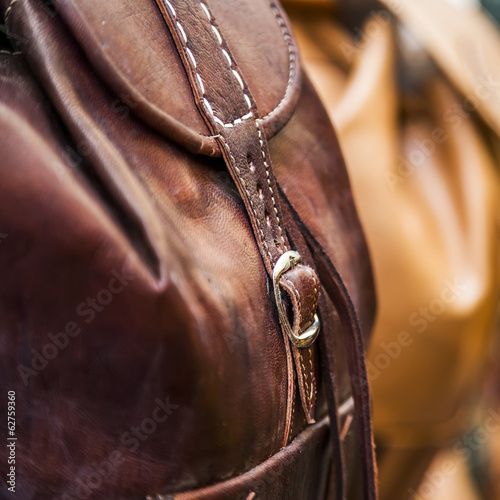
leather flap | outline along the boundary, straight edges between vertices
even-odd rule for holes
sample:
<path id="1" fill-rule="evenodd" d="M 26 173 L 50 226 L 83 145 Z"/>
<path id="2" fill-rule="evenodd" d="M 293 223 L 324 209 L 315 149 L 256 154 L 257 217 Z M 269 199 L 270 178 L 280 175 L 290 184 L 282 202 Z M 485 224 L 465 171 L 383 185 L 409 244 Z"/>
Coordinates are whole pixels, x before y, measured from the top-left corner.
<path id="1" fill-rule="evenodd" d="M 197 108 L 187 76 L 168 28 L 154 0 L 101 1 L 55 0 L 51 16 L 60 15 L 100 76 L 111 88 L 117 99 L 110 104 L 118 114 L 134 113 L 159 132 L 194 152 L 215 156 L 220 156 L 219 148 Z M 299 75 L 296 47 L 280 8 L 272 0 L 234 1 L 206 0 L 211 11 L 257 104 L 258 113 L 269 138 L 286 123 L 294 108 L 298 97 Z"/>

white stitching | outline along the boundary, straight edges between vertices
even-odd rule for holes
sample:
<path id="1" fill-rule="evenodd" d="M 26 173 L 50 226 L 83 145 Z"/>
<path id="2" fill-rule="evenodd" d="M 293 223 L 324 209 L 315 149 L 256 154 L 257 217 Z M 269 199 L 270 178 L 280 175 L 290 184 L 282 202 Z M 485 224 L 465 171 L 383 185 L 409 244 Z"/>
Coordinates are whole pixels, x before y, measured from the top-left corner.
<path id="1" fill-rule="evenodd" d="M 8 21 L 13 5 L 19 1 L 17 0 L 11 0 L 10 4 L 8 6 L 5 11 L 4 16 L 5 25 L 8 25 Z"/>
<path id="2" fill-rule="evenodd" d="M 224 143 L 228 151 L 233 165 L 236 171 L 242 185 L 246 193 L 250 204 L 261 235 L 262 243 L 269 258 L 271 264 L 273 260 L 270 251 L 266 242 L 264 233 L 262 229 L 260 220 L 256 213 L 254 205 L 252 199 L 248 190 L 245 182 L 241 175 L 241 172 L 236 162 L 229 146 L 223 136 L 218 136 Z"/>
<path id="3" fill-rule="evenodd" d="M 194 67 L 195 69 L 196 67 L 196 61 L 192 52 L 189 48 L 186 47 L 186 51 L 188 54 L 191 60 Z M 197 75 L 198 76 L 199 76 L 198 72 Z M 203 89 L 204 91 L 204 87 L 203 85 Z M 200 79 L 201 81 L 201 78 Z"/>
<path id="4" fill-rule="evenodd" d="M 224 123 L 219 119 L 215 120 L 224 127 L 233 127 L 239 123 L 252 117 L 254 115 L 251 111 L 251 101 L 246 93 L 242 78 L 239 74 L 233 67 L 232 59 L 226 50 L 224 49 L 222 36 L 217 28 L 212 22 L 212 16 L 208 7 L 202 0 L 200 0 L 200 5 L 201 5 L 206 16 L 211 25 L 212 30 L 216 36 L 222 52 L 227 61 L 232 72 L 235 78 L 238 82 L 243 92 L 244 97 L 247 105 L 250 112 L 240 118 L 236 119 L 231 123 Z M 214 121 L 216 118 L 214 114 Z"/>
<path id="5" fill-rule="evenodd" d="M 309 387 L 311 387 L 311 395 L 312 397 L 312 385 L 310 386 L 308 383 L 308 373 L 305 367 L 301 349 L 298 352 L 299 356 L 300 364 L 302 368 L 302 376 L 303 383 L 305 387 L 305 395 L 308 408 L 311 404 L 311 398 L 309 394 Z M 299 329 L 302 322 L 302 306 L 301 301 L 300 294 L 297 289 L 293 282 L 288 279 L 282 280 L 287 283 L 291 287 L 293 292 L 296 297 L 298 305 L 298 319 Z"/>
<path id="6" fill-rule="evenodd" d="M 269 171 L 269 166 L 267 162 L 266 155 L 264 149 L 264 145 L 261 131 L 257 122 L 255 120 L 255 124 L 258 131 L 259 140 L 264 163 L 266 171 L 266 176 L 269 190 L 271 194 L 271 197 L 276 218 L 281 240 L 285 251 L 289 250 L 288 249 L 284 238 L 282 229 L 280 223 L 280 219 L 278 213 L 277 207 L 274 196 L 274 193 L 272 189 Z"/>
<path id="7" fill-rule="evenodd" d="M 212 24 L 211 26 L 212 30 L 215 34 L 218 41 L 221 46 L 222 46 L 222 38 L 217 28 Z"/>
<path id="8" fill-rule="evenodd" d="M 169 9 L 170 10 L 173 17 L 176 17 L 176 12 L 174 8 L 171 3 L 167 0 L 166 0 L 166 4 Z"/>
<path id="9" fill-rule="evenodd" d="M 206 98 L 204 98 L 203 101 L 205 106 L 212 116 L 214 116 L 212 108 L 210 104 Z M 215 117 L 214 118 L 215 120 Z"/>
<path id="10" fill-rule="evenodd" d="M 303 381 L 305 388 L 305 393 L 306 401 L 308 408 L 310 411 L 312 393 L 313 391 L 312 384 L 311 387 L 311 394 L 309 394 L 308 376 L 309 374 L 306 369 L 304 363 L 302 352 L 303 351 L 299 350 L 299 357 L 303 373 Z"/>
<path id="11" fill-rule="evenodd" d="M 239 74 L 233 69 L 232 72 L 234 76 L 238 82 L 242 90 L 244 90 L 244 85 L 242 80 Z M 249 105 L 248 107 L 250 108 L 251 106 Z"/>
<path id="12" fill-rule="evenodd" d="M 304 361 L 301 350 L 299 350 L 299 359 L 303 374 L 303 381 L 305 388 L 305 395 L 308 408 L 312 405 L 313 394 L 316 381 L 314 371 L 312 360 L 312 350 L 309 348 L 309 363 L 311 370 L 307 371 L 305 367 Z M 302 321 L 300 295 L 293 282 L 288 279 L 284 279 L 283 281 L 290 285 L 297 299 L 298 306 L 299 326 Z M 313 279 L 315 287 L 315 299 L 312 310 L 313 310 L 313 315 L 318 296 L 317 285 L 317 281 L 313 273 L 307 266 L 303 266 Z"/>
<path id="13" fill-rule="evenodd" d="M 306 270 L 312 278 L 314 282 L 314 294 L 315 298 L 311 310 L 311 315 L 310 322 L 314 321 L 314 311 L 316 310 L 319 293 L 318 283 L 316 278 L 313 272 L 308 266 L 304 266 Z"/>
<path id="14" fill-rule="evenodd" d="M 221 125 L 226 128 L 231 128 L 239 124 L 253 116 L 252 112 L 250 112 L 242 117 L 235 120 L 234 122 L 230 123 L 224 124 L 224 122 L 214 115 L 212 114 L 214 117 L 214 121 L 215 121 Z"/>
<path id="15" fill-rule="evenodd" d="M 239 73 L 233 68 L 231 57 L 222 45 L 223 41 L 218 29 L 212 24 L 212 16 L 206 4 L 200 0 L 200 5 L 210 23 L 212 29 L 216 36 L 223 54 L 227 60 L 233 75 L 242 89 L 245 100 L 250 112 L 230 123 L 225 123 L 215 115 L 212 107 L 205 95 L 205 88 L 203 84 L 203 80 L 197 69 L 197 64 L 194 55 L 187 45 L 188 41 L 186 33 L 176 15 L 175 10 L 169 0 L 164 0 L 175 19 L 175 23 L 179 30 L 183 41 L 186 52 L 191 60 L 203 97 L 203 103 L 206 109 L 212 116 L 215 122 L 225 128 L 230 128 L 235 126 L 252 117 L 251 100 L 245 91 L 245 87 L 242 79 Z M 261 151 L 266 172 L 266 176 L 269 189 L 282 244 L 285 250 L 288 250 L 280 223 L 280 220 L 270 178 L 269 167 L 264 149 L 264 144 L 261 131 L 257 122 L 255 121 L 255 125 L 257 129 L 258 133 Z M 262 241 L 271 262 L 273 261 L 260 224 L 260 221 L 254 209 L 252 200 L 229 147 L 225 141 L 224 141 L 228 149 L 241 182 L 246 192 L 250 202 L 262 236 Z"/>
<path id="16" fill-rule="evenodd" d="M 309 350 L 309 362 L 311 370 L 310 373 L 312 374 L 311 383 L 311 387 L 310 400 L 312 400 L 313 396 L 313 387 L 317 387 L 316 386 L 315 372 L 312 361 L 313 351 L 311 347 L 307 350 Z"/>
<path id="17" fill-rule="evenodd" d="M 184 43 L 187 44 L 187 36 L 181 24 L 177 21 L 176 24 L 178 28 L 181 33 L 184 40 Z M 186 50 L 188 49 L 186 45 Z M 196 68 L 196 64 L 195 62 L 195 66 Z"/>
<path id="18" fill-rule="evenodd" d="M 294 374 L 294 388 L 292 406 L 291 421 L 288 439 L 289 442 L 292 442 L 293 438 L 293 427 L 296 402 L 295 385 L 295 372 Z"/>
<path id="19" fill-rule="evenodd" d="M 196 74 L 198 81 L 199 84 L 203 94 L 204 94 L 205 90 L 203 82 L 199 74 L 197 72 Z"/>
<path id="20" fill-rule="evenodd" d="M 228 63 L 231 67 L 232 63 L 231 59 L 229 55 L 225 49 L 222 50 L 223 54 L 228 62 Z"/>
<path id="21" fill-rule="evenodd" d="M 15 55 L 19 55 L 23 53 L 19 51 L 16 52 L 12 52 L 7 50 L 0 50 L 0 54 Z"/>
<path id="22" fill-rule="evenodd" d="M 204 12 L 217 39 L 223 54 L 226 59 L 233 74 L 243 91 L 244 98 L 250 112 L 243 116 L 229 123 L 225 123 L 215 115 L 213 109 L 205 95 L 205 87 L 197 68 L 197 64 L 194 55 L 188 46 L 188 39 L 184 29 L 177 17 L 175 9 L 169 0 L 164 0 L 173 17 L 178 30 L 180 32 L 184 47 L 190 59 L 196 74 L 198 83 L 203 97 L 203 103 L 206 109 L 212 116 L 215 122 L 226 128 L 230 128 L 252 117 L 253 116 L 251 102 L 245 90 L 242 78 L 237 71 L 233 68 L 233 64 L 228 52 L 224 49 L 222 36 L 217 28 L 212 22 L 212 17 L 207 5 L 200 0 L 200 4 Z M 19 0 L 13 0 L 14 3 Z"/>
<path id="23" fill-rule="evenodd" d="M 209 11 L 208 10 L 207 6 L 202 2 L 200 2 L 201 6 L 205 12 L 206 16 L 210 19 L 211 16 Z"/>
<path id="24" fill-rule="evenodd" d="M 260 118 L 259 121 L 264 120 L 279 109 L 287 98 L 291 90 L 292 84 L 296 70 L 296 53 L 295 48 L 291 41 L 292 38 L 278 8 L 274 4 L 273 2 L 268 2 L 270 8 L 273 13 L 282 33 L 285 42 L 288 49 L 289 57 L 289 73 L 287 85 L 285 92 L 281 100 L 275 108 L 266 115 Z"/>
<path id="25" fill-rule="evenodd" d="M 291 37 L 280 13 L 276 6 L 270 1 L 268 1 L 268 5 L 273 13 L 283 35 L 283 38 L 287 46 L 289 54 L 289 76 L 287 86 L 284 94 L 280 102 L 265 116 L 257 119 L 257 121 L 262 122 L 279 109 L 283 104 L 291 90 L 292 83 L 296 72 L 296 53 L 294 45 L 291 43 L 292 37 Z M 169 0 L 164 0 L 164 1 L 174 18 L 176 17 L 176 12 Z M 205 89 L 202 81 L 200 75 L 196 73 L 199 84 L 203 95 L 205 94 Z M 205 5 L 200 0 L 200 5 L 209 19 L 211 18 L 210 13 Z M 231 124 L 224 124 L 220 119 L 218 123 L 222 124 L 226 127 L 234 126 Z M 217 135 L 210 135 L 204 137 L 217 138 Z M 13 0 L 13 4 L 19 0 Z M 241 118 L 247 119 L 247 114 L 246 116 Z"/>

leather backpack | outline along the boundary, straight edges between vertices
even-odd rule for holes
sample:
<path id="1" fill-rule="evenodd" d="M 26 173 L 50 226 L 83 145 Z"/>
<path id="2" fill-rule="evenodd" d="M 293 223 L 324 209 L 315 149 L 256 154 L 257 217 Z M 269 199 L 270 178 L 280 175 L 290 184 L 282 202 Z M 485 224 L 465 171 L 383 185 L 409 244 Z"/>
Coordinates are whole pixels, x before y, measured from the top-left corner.
<path id="1" fill-rule="evenodd" d="M 375 302 L 370 261 L 339 146 L 327 114 L 302 70 L 296 46 L 284 13 L 274 0 L 193 0 L 79 1 L 1 0 L 0 7 L 13 49 L 0 53 L 0 236 L 0 302 L 2 406 L 11 393 L 16 404 L 15 493 L 22 499 L 269 499 L 376 498 L 369 398 L 363 352 L 374 318 Z M 2 471 L 7 469 L 7 454 L 1 453 Z"/>

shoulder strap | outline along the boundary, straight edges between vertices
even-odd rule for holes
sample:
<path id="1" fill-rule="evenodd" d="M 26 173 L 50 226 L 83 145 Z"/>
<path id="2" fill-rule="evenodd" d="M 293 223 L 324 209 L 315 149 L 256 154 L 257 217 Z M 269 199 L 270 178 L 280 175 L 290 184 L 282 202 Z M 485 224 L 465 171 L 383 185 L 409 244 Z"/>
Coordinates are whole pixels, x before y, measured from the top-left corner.
<path id="1" fill-rule="evenodd" d="M 343 342 L 345 343 L 349 370 L 352 396 L 354 400 L 354 410 L 360 449 L 364 496 L 365 500 L 377 500 L 377 473 L 370 410 L 370 395 L 365 362 L 363 337 L 355 309 L 351 298 L 341 276 L 320 244 L 303 221 L 280 187 L 280 194 L 285 210 L 290 212 L 293 219 L 306 243 L 325 291 L 336 308 L 343 330 Z M 344 462 L 340 449 L 339 419 L 336 397 L 335 354 L 331 336 L 322 335 L 319 342 L 323 364 L 323 374 L 326 386 L 331 424 L 331 438 L 335 457 L 340 461 L 333 465 L 337 483 L 337 499 L 343 499 L 346 492 Z"/>

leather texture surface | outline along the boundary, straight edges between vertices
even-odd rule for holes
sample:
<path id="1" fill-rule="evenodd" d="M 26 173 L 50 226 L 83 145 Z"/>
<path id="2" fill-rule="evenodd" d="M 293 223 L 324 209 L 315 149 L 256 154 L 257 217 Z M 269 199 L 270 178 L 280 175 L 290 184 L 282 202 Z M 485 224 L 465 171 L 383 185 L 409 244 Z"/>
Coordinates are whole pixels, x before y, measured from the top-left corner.
<path id="1" fill-rule="evenodd" d="M 325 419 L 304 431 L 294 442 L 248 473 L 232 479 L 224 483 L 187 493 L 183 493 L 169 497 L 180 500 L 233 500 L 261 499 L 270 500 L 280 498 L 325 498 L 328 478 L 324 469 L 315 467 L 316 464 L 328 461 L 328 423 Z M 298 478 L 293 481 L 283 481 L 283 478 Z M 167 500 L 168 496 L 161 498 Z"/>
<path id="2" fill-rule="evenodd" d="M 346 461 L 356 456 L 351 469 L 364 470 L 365 485 L 374 479 L 366 386 L 357 387 L 349 372 L 363 376 L 362 348 L 373 323 L 375 300 L 369 257 L 337 140 L 326 112 L 295 60 L 292 75 L 290 41 L 285 38 L 286 21 L 264 2 L 238 2 L 234 11 L 218 0 L 209 4 L 260 113 L 259 131 L 266 142 L 281 201 L 286 205 L 287 234 L 309 265 L 314 254 L 323 261 L 323 273 L 336 270 L 325 294 L 306 293 L 306 308 L 320 301 L 326 341 L 338 352 L 334 365 L 329 354 L 320 365 L 318 353 L 301 354 L 313 367 L 298 384 L 277 316 L 272 287 L 245 203 L 226 167 L 215 138 L 208 132 L 169 32 L 152 0 L 133 2 L 54 2 L 53 6 L 32 0 L 0 3 L 20 54 L 0 54 L 0 111 L 1 133 L 0 231 L 7 236 L 0 246 L 1 374 L 4 390 L 16 390 L 18 434 L 17 490 L 23 499 L 77 498 L 80 493 L 96 499 L 137 499 L 156 494 L 173 495 L 200 489 L 223 483 L 257 468 L 283 456 L 290 458 L 271 479 L 270 492 L 303 492 L 304 498 L 316 498 L 344 469 L 334 459 L 333 476 L 328 437 L 339 433 Z M 336 428 L 326 429 L 327 400 L 339 407 L 352 396 L 356 402 L 341 415 L 328 408 Z M 300 287 L 300 268 L 289 279 Z M 314 378 L 316 391 L 308 400 Z M 376 497 L 372 488 L 364 497 Z"/>
<path id="3" fill-rule="evenodd" d="M 62 0 L 54 2 L 53 13 L 60 15 L 72 30 L 81 47 L 100 76 L 110 86 L 121 101 L 116 107 L 124 104 L 129 107 L 153 128 L 188 147 L 191 151 L 214 155 L 220 154 L 218 146 L 199 113 L 191 96 L 191 87 L 172 39 L 165 30 L 162 16 L 154 2 L 120 2 L 112 10 L 103 2 L 83 2 Z M 230 24 L 233 28 L 224 32 L 256 99 L 266 126 L 272 131 L 287 119 L 296 101 L 300 74 L 295 60 L 296 55 L 290 41 L 285 22 L 277 10 L 270 9 L 266 0 L 258 0 L 252 3 L 242 0 L 230 3 L 219 0 L 211 3 L 214 15 L 221 24 Z M 207 92 L 213 89 L 207 85 Z"/>

